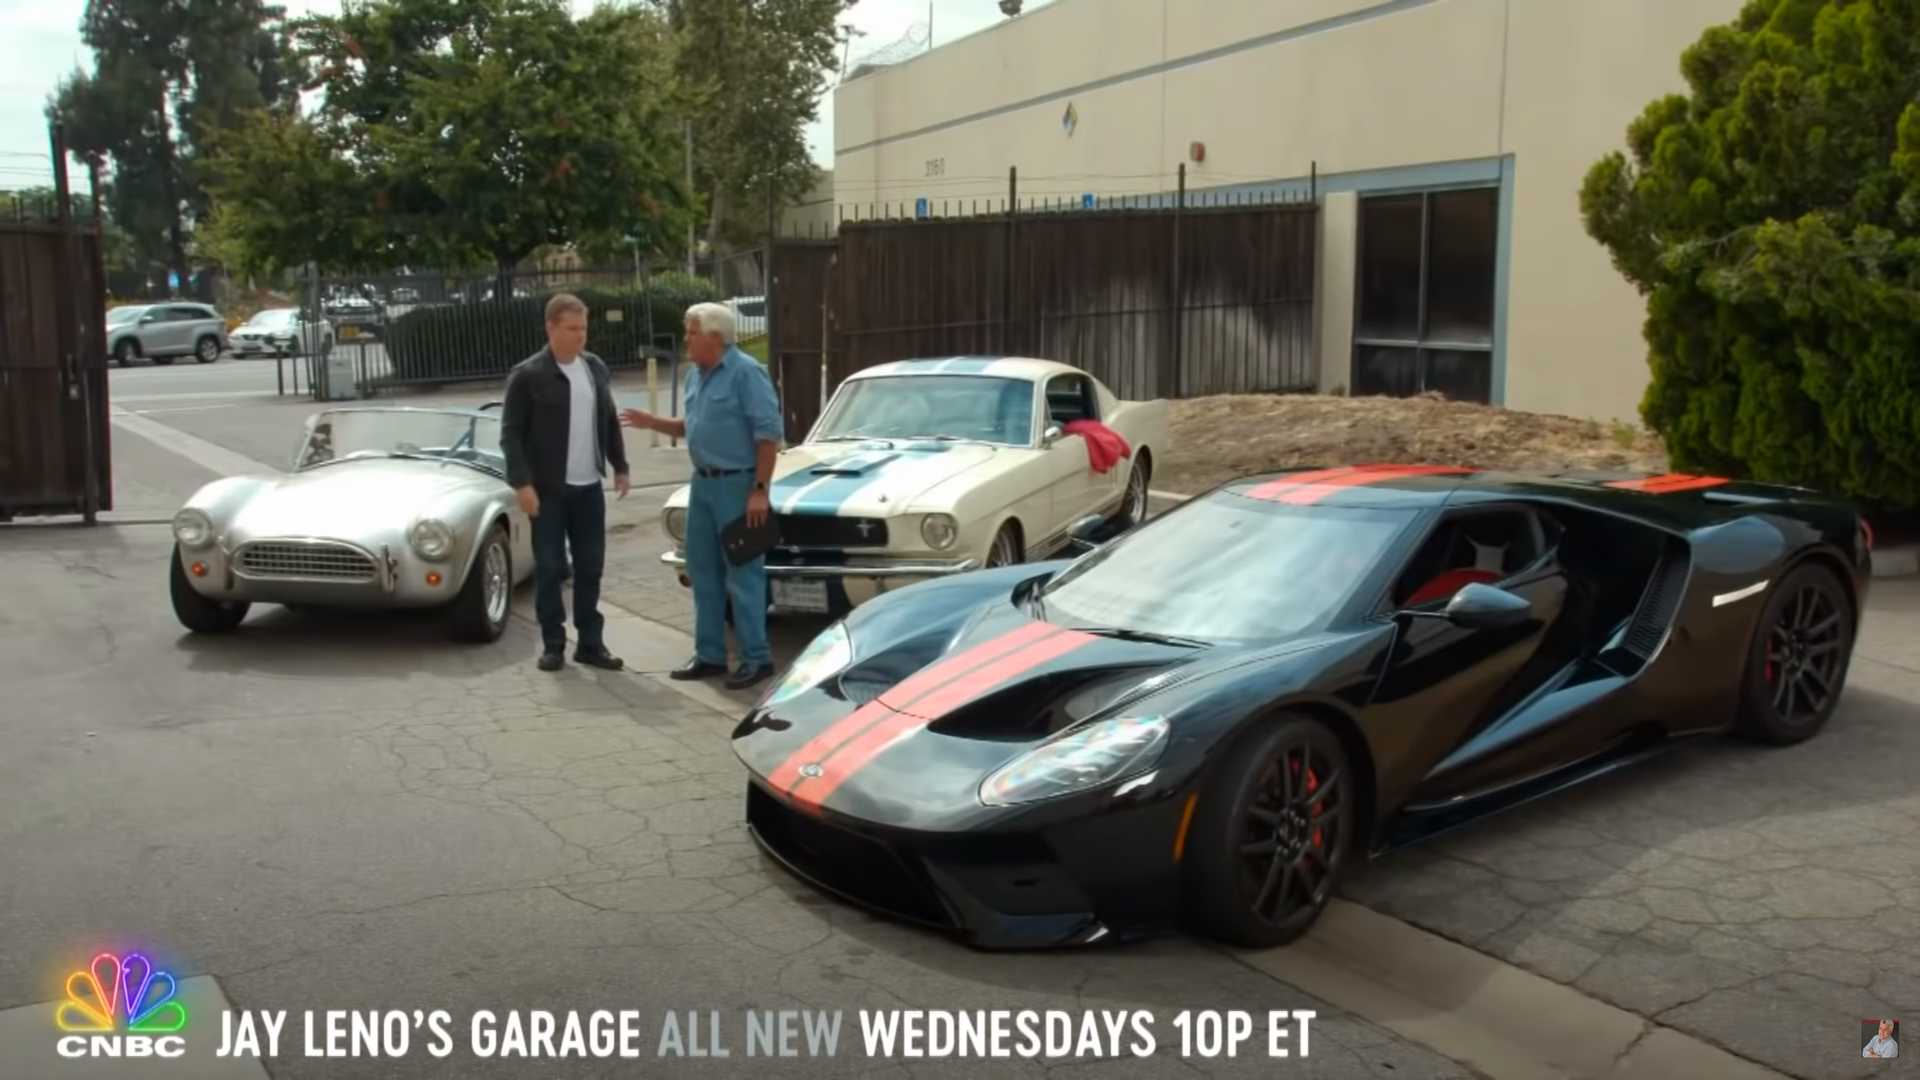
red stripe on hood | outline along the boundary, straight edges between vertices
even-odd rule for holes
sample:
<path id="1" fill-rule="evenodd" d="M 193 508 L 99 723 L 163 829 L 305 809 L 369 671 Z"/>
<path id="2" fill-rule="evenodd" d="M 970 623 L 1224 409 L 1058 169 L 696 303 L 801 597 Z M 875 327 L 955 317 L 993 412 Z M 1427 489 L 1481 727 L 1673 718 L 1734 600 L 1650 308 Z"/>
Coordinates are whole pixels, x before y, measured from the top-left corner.
<path id="1" fill-rule="evenodd" d="M 932 723 L 940 717 L 1030 671 L 1097 640 L 1094 636 L 1068 630 L 1048 637 L 1000 661 L 976 671 L 909 704 L 910 711 L 900 711 L 865 730 L 841 747 L 823 764 L 820 776 L 803 779 L 791 792 L 796 802 L 810 809 L 818 809 L 835 790 L 893 744 Z"/>
<path id="2" fill-rule="evenodd" d="M 1605 486 L 1618 489 L 1660 494 L 1703 489 L 1725 485 L 1730 482 L 1727 478 L 1686 474 L 1671 473 L 1639 479 L 1608 482 Z"/>
<path id="3" fill-rule="evenodd" d="M 1456 466 L 1369 464 L 1364 465 L 1306 472 L 1268 482 L 1249 490 L 1247 494 L 1251 497 L 1297 505 L 1309 505 L 1341 490 L 1356 486 L 1389 480 L 1432 475 L 1469 475 L 1473 470 Z"/>
<path id="4" fill-rule="evenodd" d="M 865 705 L 830 725 L 790 755 L 768 775 L 768 781 L 776 790 L 788 790 L 803 778 L 798 770 L 805 765 L 821 763 L 841 746 L 879 721 L 895 714 L 888 700 L 893 698 L 904 704 L 1057 631 L 1051 624 L 1035 621 L 986 641 L 929 666 Z"/>

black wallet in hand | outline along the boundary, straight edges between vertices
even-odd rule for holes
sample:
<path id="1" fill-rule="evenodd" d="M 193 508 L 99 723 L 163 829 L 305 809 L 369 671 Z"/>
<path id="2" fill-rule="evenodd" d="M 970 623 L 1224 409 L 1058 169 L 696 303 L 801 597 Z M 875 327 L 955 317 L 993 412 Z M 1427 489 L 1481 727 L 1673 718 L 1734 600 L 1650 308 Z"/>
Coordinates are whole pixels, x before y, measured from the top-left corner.
<path id="1" fill-rule="evenodd" d="M 750 527 L 744 515 L 723 527 L 721 534 L 724 548 L 729 562 L 736 566 L 744 565 L 768 552 L 778 541 L 778 532 L 774 514 L 769 511 L 764 522 L 757 528 Z"/>

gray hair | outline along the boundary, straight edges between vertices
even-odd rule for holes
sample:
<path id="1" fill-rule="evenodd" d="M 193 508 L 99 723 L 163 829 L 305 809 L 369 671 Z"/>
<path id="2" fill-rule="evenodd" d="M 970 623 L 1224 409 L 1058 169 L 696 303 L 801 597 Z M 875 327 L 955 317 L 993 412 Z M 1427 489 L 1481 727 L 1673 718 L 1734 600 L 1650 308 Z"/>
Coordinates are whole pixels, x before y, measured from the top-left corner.
<path id="1" fill-rule="evenodd" d="M 732 311 L 723 304 L 707 302 L 693 305 L 686 312 L 686 319 L 695 323 L 700 333 L 718 333 L 725 344 L 736 345 L 736 324 Z"/>

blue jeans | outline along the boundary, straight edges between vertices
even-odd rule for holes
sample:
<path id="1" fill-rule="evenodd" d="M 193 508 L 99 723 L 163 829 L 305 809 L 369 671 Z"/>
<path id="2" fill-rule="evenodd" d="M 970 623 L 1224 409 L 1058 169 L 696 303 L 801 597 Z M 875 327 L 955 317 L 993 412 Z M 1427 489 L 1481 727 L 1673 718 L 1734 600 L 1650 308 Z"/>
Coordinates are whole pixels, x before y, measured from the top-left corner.
<path id="1" fill-rule="evenodd" d="M 539 514 L 533 518 L 532 535 L 536 572 L 536 610 L 546 651 L 564 651 L 566 613 L 561 596 L 561 575 L 571 553 L 573 580 L 573 614 L 579 648 L 591 651 L 603 648 L 604 616 L 597 610 L 606 550 L 606 504 L 600 484 L 568 486 L 561 492 L 540 492 Z"/>
<path id="2" fill-rule="evenodd" d="M 693 477 L 687 519 L 686 556 L 696 610 L 696 656 L 701 661 L 724 665 L 727 659 L 725 628 L 726 602 L 731 597 L 734 629 L 745 664 L 751 667 L 772 665 L 767 630 L 768 589 L 764 555 L 738 567 L 727 560 L 721 536 L 722 529 L 745 514 L 746 502 L 753 489 L 752 472 L 719 477 Z"/>

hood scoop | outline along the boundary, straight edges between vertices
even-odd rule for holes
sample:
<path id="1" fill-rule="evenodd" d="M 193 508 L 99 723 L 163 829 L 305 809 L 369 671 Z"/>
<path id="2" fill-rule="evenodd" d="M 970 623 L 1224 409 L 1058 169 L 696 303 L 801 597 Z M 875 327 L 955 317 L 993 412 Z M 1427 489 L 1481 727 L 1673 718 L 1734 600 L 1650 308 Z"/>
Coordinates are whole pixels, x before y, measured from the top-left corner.
<path id="1" fill-rule="evenodd" d="M 821 463 L 808 470 L 810 476 L 861 476 L 873 473 L 901 455 L 897 453 L 858 453 L 835 461 Z"/>
<path id="2" fill-rule="evenodd" d="M 1042 740 L 1097 713 L 1152 674 L 1170 666 L 1163 662 L 1090 669 L 1067 669 L 1018 682 L 967 702 L 928 722 L 928 731 L 946 736 L 988 741 L 1031 742 Z"/>

